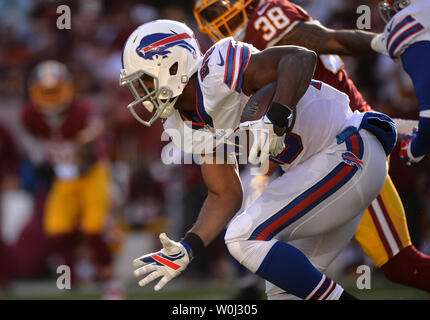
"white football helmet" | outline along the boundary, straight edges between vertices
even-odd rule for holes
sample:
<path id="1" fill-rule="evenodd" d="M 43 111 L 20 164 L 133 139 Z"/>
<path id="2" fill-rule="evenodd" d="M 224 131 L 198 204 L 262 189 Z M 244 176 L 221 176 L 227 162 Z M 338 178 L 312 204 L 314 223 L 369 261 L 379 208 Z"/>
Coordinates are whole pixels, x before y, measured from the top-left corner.
<path id="1" fill-rule="evenodd" d="M 122 57 L 122 68 L 120 76 L 120 85 L 129 87 L 135 99 L 127 107 L 138 121 L 147 126 L 151 126 L 156 119 L 169 117 L 174 112 L 174 105 L 178 97 L 183 91 L 190 78 L 198 69 L 203 58 L 199 45 L 192 30 L 184 24 L 176 21 L 168 20 L 157 20 L 141 25 L 131 34 L 125 44 Z M 154 115 L 147 121 L 142 119 L 134 109 L 140 103 Z"/>

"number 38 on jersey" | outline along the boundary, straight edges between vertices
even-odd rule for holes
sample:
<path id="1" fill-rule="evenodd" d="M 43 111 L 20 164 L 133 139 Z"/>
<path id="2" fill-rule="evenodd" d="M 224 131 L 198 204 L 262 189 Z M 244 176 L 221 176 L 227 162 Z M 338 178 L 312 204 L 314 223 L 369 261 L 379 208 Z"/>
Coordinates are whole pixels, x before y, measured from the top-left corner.
<path id="1" fill-rule="evenodd" d="M 254 28 L 258 31 L 262 30 L 264 40 L 269 41 L 273 39 L 278 32 L 278 30 L 282 30 L 286 28 L 290 24 L 290 20 L 288 18 L 284 13 L 281 8 L 277 7 L 273 7 L 265 11 L 263 6 L 261 13 L 263 14 L 254 21 Z"/>

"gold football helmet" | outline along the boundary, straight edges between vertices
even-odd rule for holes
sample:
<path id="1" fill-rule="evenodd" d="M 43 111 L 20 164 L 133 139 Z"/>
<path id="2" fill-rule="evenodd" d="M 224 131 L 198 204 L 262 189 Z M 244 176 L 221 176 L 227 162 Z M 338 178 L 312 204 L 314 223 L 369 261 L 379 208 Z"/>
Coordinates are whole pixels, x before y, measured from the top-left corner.
<path id="1" fill-rule="evenodd" d="M 52 60 L 42 62 L 35 67 L 30 77 L 29 86 L 29 97 L 35 108 L 40 112 L 44 114 L 51 114 L 58 113 L 68 108 L 72 101 L 74 96 L 74 87 L 71 75 L 67 69 L 66 66 L 59 62 Z"/>
<path id="2" fill-rule="evenodd" d="M 259 1 L 253 0 L 197 0 L 193 12 L 198 24 L 200 30 L 204 33 L 208 34 L 214 42 L 226 37 L 233 36 L 238 31 L 246 25 L 248 19 L 246 10 L 248 6 Z"/>

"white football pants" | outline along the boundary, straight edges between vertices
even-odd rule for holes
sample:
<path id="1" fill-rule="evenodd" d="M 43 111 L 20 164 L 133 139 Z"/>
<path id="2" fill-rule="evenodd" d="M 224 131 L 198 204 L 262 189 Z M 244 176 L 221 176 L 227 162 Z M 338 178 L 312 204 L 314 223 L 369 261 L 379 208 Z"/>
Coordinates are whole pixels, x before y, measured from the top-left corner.
<path id="1" fill-rule="evenodd" d="M 285 173 L 270 183 L 259 198 L 245 211 L 233 219 L 226 232 L 225 241 L 230 253 L 243 265 L 255 273 L 277 239 L 282 239 L 302 251 L 316 268 L 323 272 L 352 238 L 366 209 L 382 189 L 387 177 L 387 168 L 386 155 L 380 143 L 372 133 L 363 129 L 338 145 L 335 138 L 333 143 L 323 152 L 314 155 Z M 266 292 L 270 299 L 290 299 L 291 295 L 267 281 Z"/>

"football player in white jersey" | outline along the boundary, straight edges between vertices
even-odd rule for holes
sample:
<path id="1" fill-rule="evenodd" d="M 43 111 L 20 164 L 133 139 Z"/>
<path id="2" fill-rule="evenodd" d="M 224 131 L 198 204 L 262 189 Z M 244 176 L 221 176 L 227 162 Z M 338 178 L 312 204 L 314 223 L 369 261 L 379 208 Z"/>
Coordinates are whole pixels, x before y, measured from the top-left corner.
<path id="1" fill-rule="evenodd" d="M 287 173 L 269 185 L 260 198 L 246 211 L 230 223 L 225 240 L 232 255 L 246 267 L 277 286 L 301 299 L 353 299 L 341 287 L 314 267 L 304 254 L 292 245 L 276 240 L 278 233 L 287 233 L 290 241 L 306 238 L 321 244 L 315 265 L 322 270 L 351 239 L 365 209 L 381 190 L 387 175 L 386 156 L 391 152 L 396 140 L 396 130 L 393 121 L 383 114 L 351 112 L 347 95 L 321 82 L 312 80 L 316 59 L 315 52 L 296 46 L 282 46 L 259 51 L 250 45 L 227 38 L 216 43 L 202 56 L 192 31 L 184 24 L 167 20 L 158 20 L 141 26 L 131 34 L 124 47 L 120 80 L 121 85 L 129 87 L 135 100 L 127 106 L 138 121 L 149 127 L 157 118 L 165 118 L 164 127 L 175 143 L 185 151 L 201 155 L 207 160 L 201 163 L 202 176 L 208 188 L 208 196 L 194 225 L 180 242 L 172 241 L 164 234 L 159 235 L 163 246 L 160 251 L 141 256 L 134 261 L 136 276 L 146 276 L 138 283 L 142 286 L 161 277 L 154 290 L 158 290 L 184 270 L 192 259 L 196 256 L 217 236 L 242 205 L 242 189 L 236 166 L 223 159 L 218 162 L 219 139 L 227 130 L 234 131 L 239 127 L 242 112 L 250 96 L 259 89 L 276 80 L 273 99 L 266 115 L 259 120 L 241 124 L 244 129 L 265 131 L 269 139 L 255 139 L 249 154 L 264 161 L 269 151 L 273 155 L 288 151 L 284 144 L 285 137 L 294 127 L 297 133 L 292 135 L 298 151 L 289 160 Z M 138 107 L 153 113 L 149 120 L 144 120 Z"/>
<path id="2" fill-rule="evenodd" d="M 429 59 L 430 53 L 430 0 L 385 0 L 379 4 L 381 16 L 386 23 L 384 32 L 378 36 L 379 40 L 376 46 L 378 52 L 384 53 L 396 61 L 401 62 L 404 69 L 411 77 L 419 106 L 419 121 L 418 130 L 414 130 L 411 134 L 404 137 L 401 144 L 401 156 L 404 163 L 409 164 L 422 160 L 424 156 L 430 153 L 430 63 Z"/>

